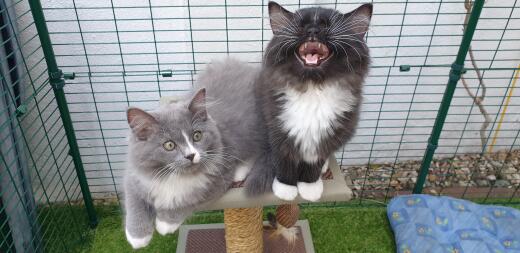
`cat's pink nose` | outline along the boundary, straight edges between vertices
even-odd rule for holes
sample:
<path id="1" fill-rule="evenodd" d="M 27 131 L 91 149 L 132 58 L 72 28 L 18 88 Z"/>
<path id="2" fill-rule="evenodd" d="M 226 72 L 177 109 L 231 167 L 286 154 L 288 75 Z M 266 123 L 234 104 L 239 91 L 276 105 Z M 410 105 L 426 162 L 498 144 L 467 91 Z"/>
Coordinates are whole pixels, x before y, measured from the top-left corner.
<path id="1" fill-rule="evenodd" d="M 191 154 L 189 154 L 185 156 L 185 158 L 193 162 L 193 160 L 195 156 L 195 154 L 193 153 Z"/>

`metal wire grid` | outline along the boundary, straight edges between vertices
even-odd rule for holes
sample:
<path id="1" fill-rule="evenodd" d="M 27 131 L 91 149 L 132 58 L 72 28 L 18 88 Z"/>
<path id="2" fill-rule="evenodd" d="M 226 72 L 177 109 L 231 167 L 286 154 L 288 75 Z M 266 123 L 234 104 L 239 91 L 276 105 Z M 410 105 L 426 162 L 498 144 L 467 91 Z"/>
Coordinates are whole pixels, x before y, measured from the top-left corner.
<path id="1" fill-rule="evenodd" d="M 51 252 L 70 252 L 71 248 L 81 240 L 87 225 L 83 209 L 71 206 L 82 198 L 72 160 L 68 155 L 68 144 L 63 130 L 60 116 L 48 77 L 47 69 L 33 19 L 26 1 L 13 1 L 3 0 L 0 4 L 2 52 L 0 54 L 1 79 L 0 132 L 1 162 L 0 169 L 0 252 L 40 252 L 45 250 Z"/>
<path id="2" fill-rule="evenodd" d="M 248 61 L 258 63 L 264 46 L 271 36 L 265 17 L 265 3 L 219 3 L 155 1 L 126 3 L 122 1 L 70 1 L 56 7 L 46 1 L 45 13 L 60 67 L 66 72 L 75 73 L 76 78 L 67 82 L 67 95 L 91 190 L 97 198 L 115 198 L 124 163 L 126 126 L 123 111 L 129 104 L 147 108 L 155 107 L 158 97 L 182 92 L 190 88 L 196 74 L 210 58 L 218 58 L 230 54 Z M 83 210 L 72 206 L 81 196 L 72 161 L 68 156 L 68 148 L 55 99 L 52 95 L 42 52 L 27 3 L 3 1 L 2 15 L 7 22 L 1 25 L 2 45 L 13 44 L 11 51 L 1 55 L 3 104 L 1 130 L 2 146 L 2 180 L 0 208 L 0 249 L 6 252 L 27 249 L 71 252 L 85 230 Z M 406 189 L 396 189 L 391 180 L 399 177 L 398 166 L 421 158 L 434 119 L 448 72 L 460 42 L 464 12 L 462 1 L 375 1 L 376 9 L 372 29 L 367 38 L 374 60 L 371 74 L 366 86 L 366 99 L 358 136 L 337 157 L 345 167 L 368 164 L 361 175 L 360 197 L 371 197 L 370 193 L 381 193 L 385 199 Z M 476 60 L 488 86 L 486 106 L 492 118 L 485 147 L 479 145 L 478 129 L 483 119 L 460 86 L 457 90 L 437 153 L 442 160 L 434 162 L 427 186 L 435 181 L 448 181 L 457 175 L 459 154 L 482 153 L 491 149 L 504 151 L 493 155 L 496 171 L 508 171 L 518 147 L 518 90 L 514 90 L 516 65 L 518 60 L 518 29 L 519 9 L 517 1 L 489 1 L 484 9 L 473 44 Z M 512 204 L 518 197 L 518 183 L 504 188 L 492 184 L 484 190 L 484 201 L 498 197 Z M 472 186 L 468 184 L 459 191 L 451 192 L 449 187 L 430 187 L 439 194 L 450 194 L 473 198 L 482 196 L 471 194 Z M 324 6 L 345 10 L 354 8 L 356 4 L 328 2 Z M 476 168 L 487 161 L 481 154 L 469 170 L 469 175 L 478 173 Z M 469 67 L 464 77 L 472 84 L 476 84 L 475 70 Z M 283 4 L 292 10 L 307 4 L 293 2 Z M 416 171 L 418 164 L 412 163 L 404 167 L 410 172 Z M 385 178 L 374 173 L 385 168 L 389 176 Z M 447 171 L 436 165 L 443 162 L 450 164 Z M 12 31 L 12 36 L 5 36 L 5 30 Z M 405 176 L 411 179 L 416 175 L 410 173 Z M 480 88 L 471 88 L 478 94 Z M 12 65 L 15 54 L 18 60 Z"/>
<path id="3" fill-rule="evenodd" d="M 123 112 L 128 105 L 138 106 L 148 109 L 155 108 L 159 97 L 178 94 L 189 89 L 198 72 L 211 60 L 230 55 L 254 63 L 260 62 L 263 49 L 271 36 L 266 11 L 266 1 L 221 1 L 209 3 L 205 1 L 77 1 L 61 1 L 59 6 L 49 2 L 43 4 L 59 66 L 67 73 L 75 73 L 75 79 L 67 81 L 66 92 L 91 190 L 95 198 L 114 198 L 119 191 L 118 187 L 124 167 L 127 128 Z M 463 1 L 374 1 L 375 9 L 371 30 L 367 37 L 373 60 L 371 72 L 366 85 L 362 117 L 356 138 L 336 155 L 344 167 L 366 165 L 366 169 L 357 180 L 361 197 L 371 197 L 371 192 L 382 193 L 385 198 L 399 193 L 391 184 L 398 165 L 422 158 L 444 89 L 450 66 L 459 49 L 465 12 Z M 510 90 L 520 50 L 518 43 L 519 3 L 512 1 L 487 1 L 472 44 L 477 62 L 489 86 L 485 104 L 493 118 L 487 134 L 495 133 L 503 107 L 503 100 Z M 443 158 L 465 153 L 480 153 L 478 130 L 482 119 L 463 89 L 458 87 L 437 154 Z M 495 145 L 495 150 L 519 148 L 515 136 L 518 132 L 517 114 L 518 94 L 515 90 Z M 319 1 L 319 5 L 346 11 L 354 8 L 359 4 L 343 1 Z M 290 10 L 317 4 L 312 2 L 280 1 Z M 377 182 L 379 175 L 372 175 L 374 170 L 386 165 L 390 176 Z M 476 87 L 476 77 L 468 61 L 466 78 L 472 87 Z M 405 177 L 413 178 L 417 165 L 411 164 Z M 442 177 L 451 177 L 453 173 L 444 173 Z M 499 197 L 511 198 L 510 194 Z"/>

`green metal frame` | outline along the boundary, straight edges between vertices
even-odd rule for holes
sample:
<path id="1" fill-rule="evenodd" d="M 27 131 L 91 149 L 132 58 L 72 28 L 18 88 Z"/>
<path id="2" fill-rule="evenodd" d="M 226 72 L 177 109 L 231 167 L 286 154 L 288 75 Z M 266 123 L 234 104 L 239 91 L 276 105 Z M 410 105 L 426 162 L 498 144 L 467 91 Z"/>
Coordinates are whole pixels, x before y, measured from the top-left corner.
<path id="1" fill-rule="evenodd" d="M 420 170 L 413 192 L 417 194 L 422 192 L 436 148 L 437 148 L 439 139 L 446 119 L 457 84 L 461 77 L 462 72 L 464 68 L 464 62 L 468 53 L 478 21 L 484 5 L 485 0 L 476 0 L 472 10 L 472 12 L 460 46 L 458 52 L 456 60 L 452 65 L 447 86 L 445 91 L 443 97 L 428 144 L 426 151 L 424 155 Z"/>
<path id="2" fill-rule="evenodd" d="M 64 129 L 65 129 L 69 147 L 70 148 L 69 153 L 73 159 L 83 198 L 91 227 L 94 228 L 98 223 L 97 215 L 96 214 L 84 169 L 69 111 L 66 98 L 63 89 L 65 83 L 62 72 L 58 67 L 46 23 L 41 4 L 39 0 L 29 0 L 30 8 L 32 13 L 47 65 L 48 69 L 50 84 L 52 87 L 58 106 Z"/>
<path id="3" fill-rule="evenodd" d="M 96 220 L 91 198 L 82 163 L 69 114 L 67 105 L 63 90 L 64 81 L 62 73 L 58 68 L 47 28 L 45 22 L 41 5 L 38 0 L 29 0 L 42 45 L 49 70 L 50 79 L 53 86 L 60 110 L 70 147 L 70 152 L 73 157 L 88 213 L 91 220 L 91 224 L 95 224 Z M 423 189 L 435 151 L 438 145 L 439 140 L 457 84 L 461 76 L 464 66 L 464 61 L 467 54 L 484 5 L 484 0 L 477 0 L 474 5 L 468 25 L 464 33 L 457 55 L 455 62 L 452 64 L 448 82 L 437 115 L 422 161 L 419 174 L 413 190 L 414 193 L 421 193 Z M 157 75 L 161 74 L 159 63 L 156 40 L 154 39 L 157 61 Z M 410 65 L 400 65 L 401 71 L 409 71 Z M 187 6 L 189 14 L 191 8 L 188 0 Z M 226 49 L 229 53 L 229 40 L 226 44 Z M 119 33 L 116 22 L 116 31 L 119 39 Z M 227 29 L 226 30 L 226 38 L 229 37 Z M 152 10 L 150 6 L 150 14 L 153 15 Z M 153 30 L 154 37 L 155 39 L 155 30 Z M 225 13 L 227 18 L 227 7 Z M 195 62 L 195 58 L 193 58 L 193 65 Z M 195 64 L 192 71 L 195 71 Z M 226 27 L 228 26 L 226 17 Z M 189 21 L 191 26 L 191 18 Z"/>
<path id="4" fill-rule="evenodd" d="M 60 242 L 68 233 L 71 239 L 78 239 L 78 234 L 87 235 L 88 226 L 94 227 L 99 223 L 93 200 L 104 196 L 115 204 L 119 204 L 118 180 L 122 169 L 115 164 L 122 164 L 121 157 L 126 153 L 117 148 L 124 148 L 125 142 L 111 144 L 121 136 L 111 135 L 110 131 L 126 131 L 126 126 L 104 124 L 123 120 L 111 118 L 107 120 L 104 117 L 106 103 L 119 103 L 128 106 L 138 103 L 146 103 L 155 102 L 157 97 L 184 90 L 170 85 L 175 82 L 192 83 L 195 75 L 205 60 L 198 59 L 197 54 L 208 54 L 219 53 L 232 55 L 235 53 L 262 54 L 266 40 L 264 34 L 268 29 L 264 19 L 267 2 L 234 4 L 226 0 L 209 6 L 191 1 L 175 6 L 153 6 L 153 0 L 138 6 L 122 5 L 111 0 L 109 5 L 92 7 L 78 4 L 73 0 L 71 5 L 61 6 L 42 7 L 40 0 L 14 0 L 15 4 L 29 2 L 29 9 L 23 14 L 14 11 L 18 15 L 32 14 L 33 21 L 28 27 L 33 26 L 37 32 L 33 38 L 39 41 L 40 48 L 21 56 L 26 59 L 37 56 L 37 52 L 43 52 L 43 56 L 37 64 L 42 63 L 47 68 L 38 76 L 29 76 L 33 92 L 21 105 L 17 105 L 15 113 L 21 120 L 11 122 L 23 131 L 20 123 L 25 115 L 36 112 L 40 118 L 36 128 L 41 124 L 42 130 L 26 139 L 25 133 L 33 134 L 34 130 L 24 132 L 21 145 L 28 148 L 28 153 L 19 159 L 27 159 L 29 170 L 36 171 L 35 185 L 42 187 L 43 196 L 35 201 L 37 206 L 34 212 L 35 220 L 31 225 L 42 238 L 35 238 L 32 243 L 36 249 L 55 251 L 61 249 L 68 253 L 75 243 Z M 390 49 L 387 54 L 376 55 L 373 59 L 389 60 L 380 65 L 374 64 L 371 69 L 378 73 L 373 76 L 381 80 L 366 85 L 378 89 L 374 94 L 382 97 L 381 101 L 371 103 L 375 128 L 371 125 L 365 128 L 375 129 L 373 134 L 364 136 L 372 137 L 361 151 L 368 153 L 368 161 L 359 196 L 359 202 L 339 203 L 322 203 L 318 205 L 335 206 L 354 206 L 386 203 L 395 189 L 390 187 L 392 180 L 400 177 L 395 170 L 396 165 L 409 157 L 399 152 L 407 149 L 405 137 L 410 137 L 406 130 L 416 127 L 412 121 L 419 119 L 411 114 L 422 110 L 413 108 L 414 104 L 435 103 L 435 107 L 427 108 L 426 112 L 431 112 L 427 120 L 432 120 L 423 128 L 428 128 L 427 133 L 421 133 L 421 139 L 410 148 L 417 151 L 413 157 L 418 163 L 409 169 L 420 173 L 409 177 L 417 180 L 406 188 L 406 191 L 413 187 L 413 193 L 422 193 L 428 185 L 429 175 L 436 173 L 432 160 L 442 154 L 443 140 L 448 139 L 458 141 L 454 154 L 458 155 L 458 150 L 465 137 L 455 138 L 442 134 L 452 130 L 444 126 L 450 123 L 451 108 L 456 107 L 458 83 L 465 71 L 476 71 L 471 68 L 464 68 L 464 63 L 472 42 L 484 40 L 488 38 L 474 37 L 475 32 L 481 30 L 502 30 L 476 25 L 491 18 L 481 14 L 485 8 L 508 8 L 512 6 L 485 4 L 485 0 L 475 0 L 468 23 L 463 34 L 448 35 L 437 32 L 441 26 L 460 26 L 464 24 L 436 22 L 442 19 L 444 4 L 462 4 L 464 0 L 448 1 L 392 1 L 404 8 L 403 15 L 399 17 L 395 24 L 375 24 L 376 28 L 389 27 L 395 34 L 377 36 L 369 33 L 367 40 L 395 38 L 398 44 L 379 44 L 373 51 Z M 389 120 L 395 119 L 404 121 L 404 127 L 389 135 L 399 140 L 385 142 L 398 144 L 396 156 L 391 155 L 387 164 L 377 164 L 373 161 L 380 157 L 377 145 L 376 137 L 381 137 L 380 133 L 387 130 L 384 106 L 392 97 L 392 80 L 395 76 L 410 77 L 410 83 L 398 85 L 407 85 L 406 95 L 411 95 L 411 100 L 400 103 L 406 107 L 393 110 L 389 112 L 403 113 Z M 17 197 L 2 199 L 0 195 L 0 251 L 12 252 L 17 238 L 13 235 L 5 205 L 8 201 Z M 472 51 L 494 51 L 490 65 L 478 69 L 482 71 L 505 71 L 502 79 L 510 80 L 509 87 L 500 87 L 509 89 L 514 78 L 509 76 L 513 68 L 494 68 L 493 63 L 503 40 L 505 31 L 510 27 L 506 24 L 501 37 L 492 40 L 500 42 L 496 49 L 476 49 Z M 162 43 L 176 43 L 180 41 L 161 39 L 161 32 L 186 32 L 186 52 L 172 48 L 166 49 Z M 416 29 L 422 25 L 407 23 L 407 18 L 414 15 L 429 15 L 431 23 L 424 25 L 432 27 L 432 32 L 417 33 L 407 32 L 407 25 Z M 150 52 L 144 50 L 147 55 L 153 56 L 149 62 L 132 62 L 132 58 L 142 52 L 125 52 L 125 46 L 149 42 Z M 381 189 L 365 187 L 371 183 L 366 180 L 372 176 L 372 166 L 379 168 L 387 166 L 389 180 L 380 182 Z M 443 90 L 421 93 L 421 80 L 422 76 L 445 78 L 449 70 L 448 82 L 435 83 L 435 87 Z M 187 8 L 186 16 L 176 16 L 162 17 L 157 8 Z M 222 9 L 222 16 L 201 17 L 197 10 L 210 7 Z M 128 41 L 128 33 L 147 32 L 154 41 Z M 244 7 L 262 8 L 261 14 L 251 14 L 247 16 L 235 16 L 236 9 Z M 118 11 L 122 9 L 127 12 L 133 8 L 141 9 L 146 15 L 128 18 L 119 16 Z M 83 22 L 102 22 L 113 24 L 113 29 L 97 31 Z M 222 43 L 223 49 L 197 51 L 197 43 Z M 165 28 L 160 25 L 168 20 L 184 20 L 186 26 L 179 29 Z M 262 37 L 248 38 L 237 36 L 236 32 L 241 30 L 260 31 Z M 222 31 L 222 38 L 216 37 L 209 40 L 197 38 L 197 33 Z M 262 48 L 239 50 L 235 48 L 233 43 L 248 43 L 257 42 Z M 90 35 L 98 33 L 117 35 L 115 40 L 89 40 Z M 222 26 L 199 27 L 199 20 L 222 20 Z M 419 101 L 421 95 L 431 95 L 442 96 L 442 101 L 437 109 L 438 99 L 433 102 Z M 54 35 L 67 36 L 76 32 L 78 40 L 69 40 L 53 43 Z M 51 157 L 46 159 L 44 155 L 33 156 L 31 148 L 37 149 L 46 148 L 50 149 Z M 249 19 L 255 22 L 252 28 L 235 28 L 236 21 Z M 151 28 L 128 27 L 128 21 L 151 22 Z M 520 186 L 515 186 L 513 195 L 503 202 L 509 204 L 519 200 Z M 103 10 L 108 14 L 100 19 L 93 18 L 82 14 L 99 10 Z M 119 60 L 115 67 L 106 62 L 96 63 L 96 57 L 108 57 Z M 187 62 L 180 63 L 165 56 L 187 53 Z M 384 193 L 384 201 L 371 200 L 370 190 Z M 416 4 L 430 4 L 436 7 L 418 14 Z M 460 122 L 464 124 L 463 135 L 472 115 L 472 105 L 469 113 L 458 113 L 467 117 Z M 400 57 L 425 57 L 415 64 L 405 61 L 401 61 Z M 411 56 L 399 54 L 413 47 L 423 47 L 425 51 L 416 50 Z M 106 84 L 103 88 L 121 84 L 121 88 L 98 91 L 96 87 L 101 83 Z M 415 36 L 423 39 L 419 45 L 409 45 L 406 40 Z M 33 147 L 28 147 L 37 139 L 39 133 L 47 143 Z M 326 7 L 337 7 L 342 4 L 353 6 L 350 2 L 331 1 Z M 41 115 L 50 112 L 59 115 L 53 123 Z M 69 13 L 62 19 L 53 15 L 44 16 L 49 11 Z M 89 146 L 92 139 L 99 142 L 92 153 L 84 152 Z M 73 24 L 74 29 L 58 30 L 60 22 Z M 435 47 L 451 46 L 452 51 L 434 53 Z M 443 41 L 435 42 L 439 38 L 456 38 L 457 42 L 452 45 Z M 520 135 L 520 131 L 509 130 L 517 134 L 508 152 L 512 152 Z M 112 45 L 115 50 L 88 50 L 91 46 L 108 47 Z M 67 57 L 81 57 L 81 61 L 69 63 L 61 60 Z M 136 89 L 131 85 L 145 80 L 146 89 Z M 75 101 L 75 95 L 89 95 L 88 101 Z M 430 57 L 443 57 L 440 64 L 429 63 Z M 55 128 L 64 128 L 60 136 L 48 134 Z M 75 111 L 75 107 L 87 104 L 93 106 L 83 111 Z M 24 60 L 26 75 L 30 75 L 36 66 L 27 66 Z M 70 221 L 84 220 L 84 224 L 67 227 Z M 119 92 L 120 98 L 111 98 L 103 100 L 103 96 L 109 96 L 114 92 Z M 506 23 L 519 18 L 511 18 L 514 8 L 518 9 L 516 0 Z M 397 15 L 392 11 L 380 11 L 374 15 Z M 288 4 L 288 8 L 309 7 L 299 3 Z M 338 159 L 342 161 L 350 159 L 343 151 Z M 45 87 L 35 87 L 33 80 L 39 80 Z M 119 109 L 108 108 L 109 113 L 123 113 Z M 491 185 L 484 202 L 491 196 L 494 185 Z M 15 40 L 20 52 L 25 43 Z M 9 167 L 8 161 L 2 155 L 3 166 Z M 88 113 L 92 118 L 83 119 L 81 113 Z M 450 164 L 447 175 L 457 168 Z M 463 15 L 467 13 L 449 12 L 450 15 Z M 506 163 L 504 159 L 499 170 L 503 169 Z M 62 187 L 53 187 L 57 180 Z M 83 205 L 76 205 L 76 201 L 81 199 Z M 31 107 L 31 99 L 35 99 L 35 106 Z M 466 198 L 467 186 L 461 198 Z M 471 79 L 471 75 L 464 75 L 467 81 Z M 503 102 L 492 105 L 502 107 Z M 82 129 L 83 122 L 89 127 Z M 432 69 L 441 70 L 431 74 Z M 506 94 L 494 96 L 505 98 Z M 22 31 L 31 30 L 23 26 Z M 489 133 L 493 132 L 494 126 L 491 126 Z M 485 153 L 484 146 L 480 160 Z M 141 96 L 147 92 L 154 94 Z M 65 192 L 60 200 L 61 191 Z M 52 172 L 46 171 L 52 166 Z M 9 94 L 14 102 L 15 97 Z M 429 140 L 425 142 L 429 132 Z M 453 162 L 454 158 L 446 158 Z M 64 203 L 56 203 L 64 199 Z M 39 174 L 40 170 L 47 173 Z M 11 17 L 16 20 L 21 17 Z M 79 50 L 69 50 L 75 47 Z M 501 112 L 500 108 L 495 117 Z M 517 49 L 503 49 L 515 51 Z M 47 103 L 48 98 L 53 101 Z M 378 2 L 388 4 L 384 1 Z"/>

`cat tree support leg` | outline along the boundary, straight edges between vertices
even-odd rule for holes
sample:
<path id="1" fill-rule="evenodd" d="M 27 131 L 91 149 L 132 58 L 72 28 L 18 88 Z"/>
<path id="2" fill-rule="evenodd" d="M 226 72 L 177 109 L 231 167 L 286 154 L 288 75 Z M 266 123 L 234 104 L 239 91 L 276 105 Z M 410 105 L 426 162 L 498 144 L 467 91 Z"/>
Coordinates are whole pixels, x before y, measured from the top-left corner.
<path id="1" fill-rule="evenodd" d="M 263 226 L 262 219 L 263 207 L 255 207 L 253 208 L 232 208 L 224 209 L 225 236 L 227 253 L 263 253 Z"/>

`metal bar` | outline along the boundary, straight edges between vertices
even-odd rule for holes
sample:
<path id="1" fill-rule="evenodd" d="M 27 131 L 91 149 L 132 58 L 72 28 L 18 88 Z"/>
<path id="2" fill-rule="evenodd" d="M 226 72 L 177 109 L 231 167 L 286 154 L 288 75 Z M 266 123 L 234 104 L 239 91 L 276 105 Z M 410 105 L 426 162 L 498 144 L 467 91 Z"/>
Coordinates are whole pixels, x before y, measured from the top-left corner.
<path id="1" fill-rule="evenodd" d="M 444 123 L 447 116 L 456 86 L 461 76 L 464 66 L 464 62 L 470 46 L 485 0 L 478 0 L 475 1 L 469 21 L 464 33 L 461 44 L 459 48 L 455 62 L 452 64 L 448 82 L 438 113 L 432 132 L 428 141 L 428 145 L 424 155 L 417 180 L 413 190 L 414 195 L 422 192 L 426 178 L 428 174 L 430 165 L 432 161 Z"/>
<path id="2" fill-rule="evenodd" d="M 80 154 L 66 99 L 63 88 L 64 84 L 63 74 L 58 68 L 49 34 L 45 21 L 45 19 L 41 4 L 39 0 L 29 0 L 30 9 L 34 18 L 35 24 L 47 65 L 49 74 L 49 80 L 53 90 L 60 113 L 63 125 L 66 135 L 78 178 L 90 224 L 92 228 L 96 226 L 98 222 L 92 199 Z"/>

